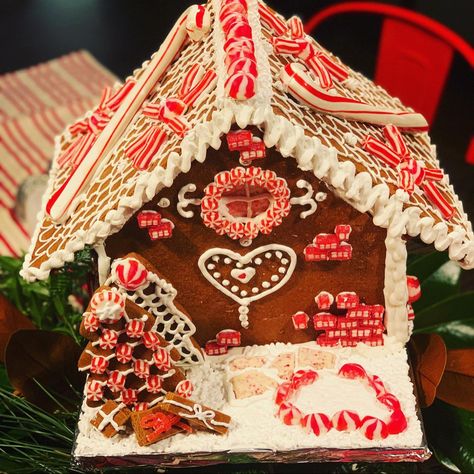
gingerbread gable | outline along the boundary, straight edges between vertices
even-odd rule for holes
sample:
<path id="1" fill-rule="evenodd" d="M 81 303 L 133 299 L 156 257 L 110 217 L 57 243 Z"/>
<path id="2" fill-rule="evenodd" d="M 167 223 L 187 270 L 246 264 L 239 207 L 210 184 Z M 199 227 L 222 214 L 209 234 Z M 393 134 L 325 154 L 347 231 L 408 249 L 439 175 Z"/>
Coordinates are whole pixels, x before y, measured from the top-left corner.
<path id="1" fill-rule="evenodd" d="M 204 162 L 208 147 L 220 149 L 222 136 L 236 123 L 242 129 L 252 125 L 261 128 L 265 145 L 295 159 L 302 170 L 311 171 L 359 211 L 372 213 L 375 225 L 386 227 L 396 218 L 404 234 L 419 237 L 439 250 L 449 249 L 450 257 L 468 268 L 474 267 L 474 238 L 471 225 L 446 175 L 440 170 L 435 150 L 426 132 L 424 119 L 360 74 L 351 70 L 301 31 L 301 24 L 295 17 L 287 21 L 256 0 L 248 0 L 248 31 L 240 31 L 232 25 L 232 12 L 221 8 L 221 0 L 211 0 L 204 6 L 192 6 L 182 15 L 158 52 L 129 78 L 123 87 L 104 95 L 100 105 L 66 130 L 58 139 L 43 213 L 21 273 L 27 280 L 46 279 L 51 269 L 60 267 L 86 245 L 100 245 L 108 236 L 119 231 L 131 216 L 166 187 L 170 187 L 178 173 L 188 172 L 193 160 Z M 407 173 L 398 166 L 409 152 L 412 163 L 423 175 L 412 189 L 403 182 Z M 242 35 L 247 38 L 253 57 L 251 61 L 243 54 L 231 56 L 232 38 L 241 40 Z M 405 132 L 398 142 L 383 123 L 398 125 Z M 351 103 L 346 114 L 338 109 L 338 99 Z M 319 83 L 313 79 L 317 72 Z"/>

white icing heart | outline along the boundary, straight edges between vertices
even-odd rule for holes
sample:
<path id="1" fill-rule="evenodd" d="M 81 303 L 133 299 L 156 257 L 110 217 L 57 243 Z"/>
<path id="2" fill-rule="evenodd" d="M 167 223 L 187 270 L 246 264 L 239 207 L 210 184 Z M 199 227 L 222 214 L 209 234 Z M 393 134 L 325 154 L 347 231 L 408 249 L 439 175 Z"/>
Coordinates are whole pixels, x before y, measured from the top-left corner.
<path id="1" fill-rule="evenodd" d="M 203 253 L 198 261 L 198 267 L 205 278 L 217 289 L 240 305 L 239 311 L 242 327 L 248 327 L 248 307 L 251 302 L 258 300 L 275 292 L 285 285 L 293 273 L 297 259 L 296 253 L 289 247 L 278 244 L 270 244 L 265 246 L 259 247 L 244 255 L 227 249 L 219 248 L 212 248 Z M 228 279 L 221 279 L 222 275 L 218 272 L 209 273 L 208 265 L 209 261 L 219 262 L 222 257 L 228 257 L 223 261 L 227 264 L 229 258 L 235 262 L 235 266 L 230 273 L 231 277 L 244 284 L 254 278 L 262 264 L 263 258 L 268 259 L 275 258 L 281 262 L 284 258 L 289 264 L 277 270 L 281 273 L 277 279 L 271 277 L 271 282 L 263 281 L 260 288 L 255 287 L 249 292 L 235 284 L 230 287 Z M 257 269 L 252 265 L 257 265 Z"/>
<path id="2" fill-rule="evenodd" d="M 255 275 L 256 271 L 255 268 L 251 267 L 246 267 L 248 268 L 241 268 L 243 269 L 236 268 L 232 269 L 231 274 L 232 278 L 236 279 L 236 280 L 245 284 L 249 282 Z"/>

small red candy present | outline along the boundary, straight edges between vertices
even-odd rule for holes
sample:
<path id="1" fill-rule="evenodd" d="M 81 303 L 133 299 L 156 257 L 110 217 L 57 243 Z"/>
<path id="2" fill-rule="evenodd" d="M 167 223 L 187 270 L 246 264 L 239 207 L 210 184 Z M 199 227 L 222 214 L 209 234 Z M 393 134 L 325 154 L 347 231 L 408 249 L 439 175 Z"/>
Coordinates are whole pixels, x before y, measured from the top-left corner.
<path id="1" fill-rule="evenodd" d="M 342 241 L 347 241 L 349 238 L 352 229 L 350 225 L 346 225 L 340 224 L 335 227 L 335 234 L 341 242 Z"/>
<path id="2" fill-rule="evenodd" d="M 359 298 L 355 292 L 341 292 L 336 295 L 336 305 L 338 309 L 352 309 L 356 308 L 359 304 Z"/>
<path id="3" fill-rule="evenodd" d="M 324 334 L 322 334 L 317 337 L 316 342 L 319 345 L 325 347 L 333 347 L 337 345 L 338 343 L 338 339 L 336 338 L 329 338 Z"/>
<path id="4" fill-rule="evenodd" d="M 98 341 L 99 343 L 100 348 L 105 350 L 112 349 L 116 346 L 118 339 L 119 333 L 116 331 L 108 329 L 104 329 Z"/>
<path id="5" fill-rule="evenodd" d="M 265 158 L 266 154 L 266 149 L 265 145 L 261 139 L 254 137 L 252 140 L 251 144 L 240 152 L 240 160 L 241 164 L 245 165 L 249 165 L 253 160 Z"/>
<path id="6" fill-rule="evenodd" d="M 140 212 L 137 216 L 137 220 L 139 228 L 145 228 L 153 226 L 158 226 L 161 220 L 161 215 L 159 212 L 151 210 L 145 210 Z"/>
<path id="7" fill-rule="evenodd" d="M 328 252 L 327 250 L 323 250 L 319 248 L 312 244 L 305 246 L 304 253 L 305 261 L 309 262 L 316 261 L 324 261 L 328 260 Z"/>
<path id="8" fill-rule="evenodd" d="M 296 330 L 307 329 L 308 325 L 309 317 L 305 312 L 300 311 L 292 315 L 292 319 L 293 325 Z"/>
<path id="9" fill-rule="evenodd" d="M 328 310 L 333 303 L 334 301 L 334 296 L 330 293 L 326 291 L 322 291 L 315 297 L 315 301 L 319 309 L 324 310 Z"/>
<path id="10" fill-rule="evenodd" d="M 384 313 L 384 309 L 385 310 L 383 305 L 372 305 L 371 308 L 371 316 L 376 319 L 382 319 Z"/>
<path id="11" fill-rule="evenodd" d="M 148 228 L 148 232 L 151 240 L 156 240 L 161 239 L 168 238 L 172 237 L 172 233 L 174 228 L 174 224 L 170 220 L 166 219 L 161 219 L 161 221 L 158 225 L 154 226 Z"/>
<path id="12" fill-rule="evenodd" d="M 251 131 L 245 130 L 238 130 L 240 131 L 229 132 L 226 137 L 227 142 L 229 151 L 238 151 L 249 147 L 252 141 L 252 135 Z"/>
<path id="13" fill-rule="evenodd" d="M 372 311 L 372 307 L 367 305 L 361 304 L 360 304 L 354 308 L 347 311 L 347 318 L 369 318 L 371 315 Z"/>
<path id="14" fill-rule="evenodd" d="M 318 248 L 322 250 L 332 250 L 337 249 L 340 243 L 339 238 L 334 234 L 321 233 L 316 235 L 313 241 L 314 245 Z"/>
<path id="15" fill-rule="evenodd" d="M 333 261 L 346 261 L 351 259 L 352 257 L 352 246 L 349 244 L 345 242 L 341 242 L 339 246 L 334 249 L 329 251 L 328 254 L 328 260 Z"/>
<path id="16" fill-rule="evenodd" d="M 318 330 L 330 328 L 335 328 L 336 326 L 338 317 L 329 313 L 324 312 L 320 312 L 313 316 L 313 324 L 315 329 Z"/>
<path id="17" fill-rule="evenodd" d="M 240 346 L 241 342 L 241 333 L 238 331 L 230 329 L 226 329 L 217 333 L 216 337 L 218 345 L 225 345 L 229 346 L 234 347 Z"/>
<path id="18" fill-rule="evenodd" d="M 226 345 L 222 345 L 217 342 L 217 340 L 212 340 L 207 342 L 205 346 L 205 350 L 206 354 L 211 356 L 216 355 L 222 355 L 226 354 L 228 350 Z"/>

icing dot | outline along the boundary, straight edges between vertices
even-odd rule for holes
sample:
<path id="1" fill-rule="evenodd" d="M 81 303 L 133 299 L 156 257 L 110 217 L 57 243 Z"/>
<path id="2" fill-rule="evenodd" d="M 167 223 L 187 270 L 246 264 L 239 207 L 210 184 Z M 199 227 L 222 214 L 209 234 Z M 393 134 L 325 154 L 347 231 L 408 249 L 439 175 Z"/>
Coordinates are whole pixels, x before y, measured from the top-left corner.
<path id="1" fill-rule="evenodd" d="M 218 262 L 220 259 L 220 257 L 216 255 L 212 257 L 212 259 L 214 262 Z"/>
<path id="2" fill-rule="evenodd" d="M 237 262 L 236 265 L 237 268 L 243 268 L 243 264 L 239 262 Z"/>
<path id="3" fill-rule="evenodd" d="M 315 196 L 316 201 L 320 202 L 324 201 L 327 197 L 327 193 L 321 192 L 317 192 Z"/>
<path id="4" fill-rule="evenodd" d="M 281 259 L 283 255 L 282 252 L 278 251 L 275 253 L 275 254 L 278 259 Z"/>
<path id="5" fill-rule="evenodd" d="M 267 252 L 267 254 L 266 252 L 264 256 L 266 256 L 264 257 L 268 259 L 271 258 L 272 254 L 270 252 Z"/>
<path id="6" fill-rule="evenodd" d="M 279 276 L 277 275 L 272 275 L 271 277 L 271 281 L 276 282 L 279 280 Z"/>
<path id="7" fill-rule="evenodd" d="M 282 260 L 281 258 L 281 262 L 284 266 L 285 265 L 289 263 L 289 260 L 285 258 L 283 258 Z"/>
<path id="8" fill-rule="evenodd" d="M 207 265 L 207 269 L 210 270 L 211 270 L 215 269 L 215 265 L 211 263 Z"/>
<path id="9" fill-rule="evenodd" d="M 218 278 L 222 275 L 218 272 L 214 272 L 216 273 L 213 273 L 213 277 L 217 279 Z"/>
<path id="10" fill-rule="evenodd" d="M 261 285 L 262 285 L 263 288 L 270 288 L 271 284 L 267 281 L 263 281 Z"/>
<path id="11" fill-rule="evenodd" d="M 229 258 L 227 256 L 224 260 L 225 265 L 226 264 L 230 264 L 232 260 Z"/>
<path id="12" fill-rule="evenodd" d="M 257 266 L 258 265 L 262 264 L 262 259 L 258 257 L 254 260 L 254 262 Z"/>
<path id="13" fill-rule="evenodd" d="M 286 271 L 285 267 L 279 267 L 278 270 L 279 273 L 284 274 Z"/>
<path id="14" fill-rule="evenodd" d="M 161 198 L 157 204 L 158 207 L 162 208 L 166 208 L 170 206 L 170 200 L 167 198 Z"/>
<path id="15" fill-rule="evenodd" d="M 222 281 L 222 285 L 224 286 L 228 286 L 230 283 L 230 281 L 226 279 Z"/>
<path id="16" fill-rule="evenodd" d="M 235 285 L 231 287 L 231 291 L 235 293 L 236 292 L 237 292 L 239 288 L 237 288 L 239 287 Z"/>
<path id="17" fill-rule="evenodd" d="M 259 292 L 259 289 L 257 287 L 254 287 L 254 289 L 253 287 L 251 291 L 253 291 L 251 292 L 255 294 Z"/>
<path id="18" fill-rule="evenodd" d="M 243 298 L 244 297 L 247 295 L 247 291 L 243 290 L 240 292 L 240 294 Z"/>

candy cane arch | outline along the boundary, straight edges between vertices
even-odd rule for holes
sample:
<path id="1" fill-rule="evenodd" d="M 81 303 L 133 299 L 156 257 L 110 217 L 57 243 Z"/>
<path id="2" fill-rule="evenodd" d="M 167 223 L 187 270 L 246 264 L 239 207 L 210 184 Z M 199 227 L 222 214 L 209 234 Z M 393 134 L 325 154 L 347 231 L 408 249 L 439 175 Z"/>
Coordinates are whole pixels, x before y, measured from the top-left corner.
<path id="1" fill-rule="evenodd" d="M 153 57 L 108 124 L 92 146 L 85 157 L 62 185 L 52 196 L 47 203 L 46 212 L 54 222 L 63 223 L 73 212 L 80 193 L 84 191 L 90 182 L 101 162 L 127 128 L 149 94 L 183 46 L 189 35 L 194 42 L 200 39 L 210 30 L 210 22 L 209 15 L 204 6 L 193 5 L 182 14 L 168 35 L 158 51 Z M 188 33 L 187 29 L 191 30 L 193 34 Z"/>
<path id="2" fill-rule="evenodd" d="M 335 94 L 330 94 L 325 91 L 312 79 L 303 65 L 296 63 L 289 63 L 281 70 L 280 78 L 285 88 L 293 97 L 317 111 L 337 116 L 345 119 L 365 122 L 377 125 L 393 124 L 407 131 L 419 132 L 428 130 L 428 124 L 421 114 L 410 112 L 400 112 L 393 110 L 376 107 L 358 100 L 352 99 Z"/>

